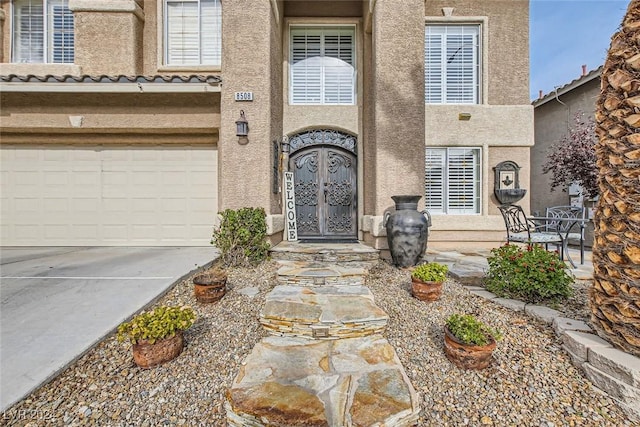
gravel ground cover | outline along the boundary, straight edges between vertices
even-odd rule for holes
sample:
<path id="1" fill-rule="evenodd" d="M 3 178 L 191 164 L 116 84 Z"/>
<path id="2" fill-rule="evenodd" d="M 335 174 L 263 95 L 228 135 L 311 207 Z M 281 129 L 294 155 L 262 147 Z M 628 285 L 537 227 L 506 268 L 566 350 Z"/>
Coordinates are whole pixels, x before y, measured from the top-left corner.
<path id="1" fill-rule="evenodd" d="M 377 304 L 389 314 L 390 320 L 385 334 L 394 347 L 421 399 L 420 426 L 492 425 L 497 426 L 633 426 L 611 399 L 599 392 L 575 369 L 549 326 L 469 294 L 467 290 L 451 279 L 446 282 L 441 300 L 431 303 L 420 302 L 410 296 L 410 274 L 381 262 L 371 272 L 367 282 L 375 296 Z M 229 272 L 228 292 L 221 302 L 207 305 L 196 304 L 190 279 L 178 284 L 160 300 L 159 304 L 186 304 L 194 307 L 199 317 L 195 325 L 185 333 L 187 344 L 183 354 L 172 362 L 151 370 L 138 369 L 132 360 L 129 343 L 119 343 L 112 334 L 54 379 L 3 414 L 0 425 L 39 426 L 77 425 L 122 426 L 222 426 L 226 425 L 223 406 L 225 391 L 234 379 L 244 358 L 265 334 L 257 319 L 266 294 L 276 285 L 277 263 L 267 262 L 254 269 L 234 269 Z M 447 361 L 442 349 L 444 319 L 454 312 L 474 314 L 503 332 L 505 338 L 498 343 L 492 366 L 483 372 L 461 371 Z"/>

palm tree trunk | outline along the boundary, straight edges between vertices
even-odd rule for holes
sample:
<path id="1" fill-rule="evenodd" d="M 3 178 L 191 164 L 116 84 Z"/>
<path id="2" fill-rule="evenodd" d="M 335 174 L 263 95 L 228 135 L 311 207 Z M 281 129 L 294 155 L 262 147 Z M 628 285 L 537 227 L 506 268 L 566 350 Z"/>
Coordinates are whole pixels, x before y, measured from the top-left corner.
<path id="1" fill-rule="evenodd" d="M 620 30 L 612 38 L 611 46 L 602 73 L 602 91 L 597 103 L 596 115 L 598 142 L 596 146 L 600 196 L 595 215 L 595 238 L 593 254 L 594 272 L 594 283 L 590 293 L 590 306 L 594 325 L 601 336 L 627 352 L 640 356 L 640 0 L 631 0 Z"/>

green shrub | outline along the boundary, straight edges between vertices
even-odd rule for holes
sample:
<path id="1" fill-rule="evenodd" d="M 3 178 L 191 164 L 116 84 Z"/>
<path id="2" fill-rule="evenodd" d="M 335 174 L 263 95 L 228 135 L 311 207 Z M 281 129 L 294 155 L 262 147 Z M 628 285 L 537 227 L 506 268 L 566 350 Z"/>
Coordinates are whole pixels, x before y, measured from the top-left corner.
<path id="1" fill-rule="evenodd" d="M 491 337 L 496 340 L 500 340 L 502 337 L 501 332 L 490 327 L 470 315 L 465 315 L 453 314 L 446 320 L 446 324 L 450 332 L 459 340 L 465 344 L 470 345 L 476 345 L 483 346 L 489 343 Z"/>
<path id="2" fill-rule="evenodd" d="M 221 262 L 228 266 L 235 266 L 257 264 L 266 259 L 270 246 L 266 239 L 266 215 L 263 208 L 242 208 L 238 210 L 227 209 L 221 213 L 222 220 L 219 226 L 214 229 L 211 243 L 221 251 Z"/>
<path id="3" fill-rule="evenodd" d="M 128 338 L 131 343 L 135 344 L 142 340 L 146 340 L 151 344 L 161 339 L 173 337 L 178 330 L 185 330 L 192 326 L 195 321 L 195 312 L 189 307 L 161 306 L 150 312 L 143 312 L 133 318 L 131 321 L 123 323 L 118 327 L 117 334 L 118 341 L 123 341 Z"/>
<path id="4" fill-rule="evenodd" d="M 571 285 L 575 279 L 567 272 L 567 268 L 564 262 L 560 260 L 557 252 L 549 252 L 540 245 L 529 245 L 524 248 L 514 245 L 507 244 L 491 250 L 491 254 L 488 258 L 489 271 L 485 280 L 486 288 L 499 296 L 504 296 L 521 299 L 527 302 L 537 302 L 545 300 L 553 300 L 570 297 L 572 290 Z"/>
<path id="5" fill-rule="evenodd" d="M 423 264 L 417 266 L 412 270 L 411 275 L 412 277 L 425 282 L 442 282 L 446 279 L 446 275 L 448 271 L 448 267 L 445 265 L 433 262 L 429 263 Z"/>

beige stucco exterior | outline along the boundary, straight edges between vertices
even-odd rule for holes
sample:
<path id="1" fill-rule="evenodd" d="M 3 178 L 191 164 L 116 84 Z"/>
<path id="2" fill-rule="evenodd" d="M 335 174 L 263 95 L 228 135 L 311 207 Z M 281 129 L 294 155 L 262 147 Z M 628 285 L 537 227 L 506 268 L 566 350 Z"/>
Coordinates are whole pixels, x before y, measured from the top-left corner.
<path id="1" fill-rule="evenodd" d="M 221 77 L 222 85 L 148 84 L 123 83 L 107 88 L 98 84 L 4 84 L 0 125 L 3 144 L 53 144 L 214 145 L 217 153 L 217 209 L 262 206 L 267 212 L 272 242 L 282 239 L 283 221 L 282 194 L 273 192 L 273 168 L 286 169 L 286 156 L 274 160 L 272 142 L 311 129 L 334 129 L 357 137 L 357 198 L 358 238 L 380 249 L 387 247 L 382 214 L 392 206 L 392 194 L 424 194 L 425 147 L 464 146 L 481 148 L 482 202 L 480 215 L 435 215 L 430 237 L 432 247 L 495 246 L 505 237 L 493 194 L 493 166 L 506 159 L 520 164 L 520 186 L 529 188 L 529 148 L 533 143 L 532 107 L 528 104 L 528 1 L 487 0 L 286 1 L 248 0 L 222 1 L 222 66 L 164 66 L 164 33 L 163 0 L 69 0 L 75 19 L 75 64 L 11 64 L 11 8 L 5 0 L 0 15 L 0 70 L 3 75 L 212 75 Z M 292 105 L 289 100 L 289 28 L 293 25 L 335 25 L 355 27 L 356 95 L 354 105 Z M 424 24 L 470 22 L 481 25 L 481 103 L 477 105 L 424 105 Z M 249 124 L 248 144 L 237 138 L 235 122 L 243 109 Z M 234 92 L 253 92 L 253 102 L 234 101 Z M 459 120 L 459 113 L 470 113 L 470 121 Z M 521 202 L 528 208 L 528 196 Z"/>
<path id="2" fill-rule="evenodd" d="M 141 7 L 133 0 L 102 1 L 88 0 L 69 0 L 69 8 L 74 12 L 75 38 L 75 62 L 83 65 L 83 74 L 120 74 L 135 75 L 142 73 L 142 27 L 144 23 L 144 15 Z"/>

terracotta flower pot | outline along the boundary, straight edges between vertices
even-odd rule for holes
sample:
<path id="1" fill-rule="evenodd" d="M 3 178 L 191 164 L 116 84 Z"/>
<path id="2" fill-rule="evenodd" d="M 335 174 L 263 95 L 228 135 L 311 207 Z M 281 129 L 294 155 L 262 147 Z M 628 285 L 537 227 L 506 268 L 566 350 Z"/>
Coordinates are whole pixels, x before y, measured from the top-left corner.
<path id="1" fill-rule="evenodd" d="M 174 359 L 182 352 L 184 345 L 183 331 L 179 330 L 174 336 L 157 341 L 151 345 L 147 340 L 142 340 L 132 346 L 133 357 L 136 364 L 142 368 L 148 368 L 160 365 Z"/>
<path id="2" fill-rule="evenodd" d="M 194 293 L 197 301 L 203 303 L 210 303 L 219 301 L 226 294 L 226 285 L 227 277 L 222 275 L 207 273 L 203 273 L 194 277 L 193 281 L 194 285 Z"/>
<path id="3" fill-rule="evenodd" d="M 490 364 L 493 350 L 496 348 L 496 342 L 493 337 L 489 337 L 490 340 L 488 344 L 483 346 L 466 344 L 457 339 L 450 331 L 446 325 L 445 327 L 444 349 L 447 357 L 452 363 L 461 368 L 466 369 L 484 369 Z"/>
<path id="4" fill-rule="evenodd" d="M 442 288 L 443 282 L 439 282 L 429 281 L 425 282 L 413 277 L 412 278 L 412 295 L 416 298 L 422 301 L 434 301 L 440 298 L 442 292 Z"/>

